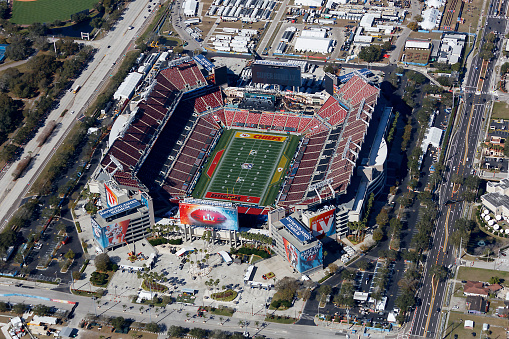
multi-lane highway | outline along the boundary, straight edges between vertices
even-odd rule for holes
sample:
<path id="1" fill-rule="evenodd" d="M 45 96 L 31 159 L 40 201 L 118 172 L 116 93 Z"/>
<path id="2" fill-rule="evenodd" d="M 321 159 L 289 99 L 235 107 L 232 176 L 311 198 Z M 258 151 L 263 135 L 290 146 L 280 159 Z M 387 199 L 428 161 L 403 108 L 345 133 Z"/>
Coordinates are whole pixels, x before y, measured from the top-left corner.
<path id="1" fill-rule="evenodd" d="M 439 214 L 433 239 L 432 247 L 427 257 L 422 285 L 418 295 L 420 302 L 411 319 L 410 334 L 414 337 L 438 337 L 441 331 L 442 305 L 447 292 L 445 281 L 438 281 L 432 271 L 433 265 L 442 265 L 446 267 L 453 267 L 456 263 L 456 253 L 448 241 L 449 234 L 454 231 L 453 227 L 456 220 L 462 217 L 464 204 L 460 202 L 445 204 L 460 198 L 463 188 L 453 184 L 451 180 L 454 173 L 464 176 L 469 176 L 472 172 L 474 157 L 477 151 L 478 142 L 483 135 L 489 107 L 492 100 L 492 90 L 493 72 L 496 58 L 501 48 L 501 43 L 506 30 L 506 21 L 505 16 L 498 16 L 500 12 L 505 13 L 507 3 L 502 0 L 491 0 L 482 33 L 479 37 L 481 47 L 488 33 L 496 31 L 499 38 L 497 43 L 498 51 L 490 62 L 484 62 L 478 55 L 474 55 L 469 72 L 464 82 L 463 91 L 455 126 L 451 135 L 444 163 L 446 169 L 443 182 L 439 189 Z"/>
<path id="2" fill-rule="evenodd" d="M 7 222 L 19 205 L 21 200 L 28 192 L 32 184 L 63 141 L 78 118 L 87 108 L 113 73 L 116 63 L 121 61 L 127 51 L 134 48 L 134 42 L 148 22 L 153 11 L 149 12 L 149 0 L 138 0 L 130 2 L 122 17 L 115 26 L 100 42 L 97 53 L 95 54 L 94 59 L 75 81 L 74 86 L 78 85 L 82 87 L 76 95 L 68 91 L 60 101 L 60 106 L 49 114 L 47 121 L 55 120 L 59 125 L 54 134 L 45 144 L 39 148 L 38 135 L 28 142 L 24 149 L 24 156 L 32 153 L 33 159 L 29 168 L 23 176 L 15 181 L 12 180 L 12 173 L 17 166 L 16 162 L 4 168 L 0 176 L 0 230 L 4 228 Z M 61 116 L 65 108 L 70 113 Z M 41 128 L 39 134 L 45 129 Z M 135 27 L 129 30 L 129 26 Z"/>

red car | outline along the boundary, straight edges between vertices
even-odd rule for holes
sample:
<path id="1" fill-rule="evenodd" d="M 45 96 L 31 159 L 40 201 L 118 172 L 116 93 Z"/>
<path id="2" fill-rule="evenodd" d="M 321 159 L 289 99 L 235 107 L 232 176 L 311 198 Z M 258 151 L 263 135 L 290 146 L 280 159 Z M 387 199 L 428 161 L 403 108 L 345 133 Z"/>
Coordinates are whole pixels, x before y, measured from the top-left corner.
<path id="1" fill-rule="evenodd" d="M 67 235 L 62 241 L 62 245 L 64 245 L 69 241 L 69 237 Z"/>

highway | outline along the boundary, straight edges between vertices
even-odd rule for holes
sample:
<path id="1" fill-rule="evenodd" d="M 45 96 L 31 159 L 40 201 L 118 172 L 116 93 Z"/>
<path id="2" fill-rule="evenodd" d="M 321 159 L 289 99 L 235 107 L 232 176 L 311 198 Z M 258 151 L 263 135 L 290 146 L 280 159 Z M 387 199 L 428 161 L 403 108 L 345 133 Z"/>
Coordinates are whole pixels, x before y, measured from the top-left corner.
<path id="1" fill-rule="evenodd" d="M 100 45 L 93 59 L 82 73 L 75 81 L 72 87 L 80 84 L 81 88 L 77 94 L 70 92 L 65 93 L 61 100 L 58 108 L 50 112 L 46 121 L 55 120 L 59 125 L 45 144 L 39 147 L 37 142 L 38 136 L 45 128 L 40 128 L 38 134 L 24 146 L 23 158 L 29 154 L 34 157 L 26 173 L 16 181 L 12 181 L 12 173 L 17 165 L 17 161 L 5 167 L 0 175 L 0 225 L 0 231 L 4 228 L 7 222 L 19 206 L 22 199 L 29 191 L 30 187 L 67 135 L 76 122 L 78 117 L 82 115 L 98 94 L 108 79 L 113 73 L 115 67 L 123 58 L 127 51 L 134 48 L 134 42 L 148 22 L 153 12 L 148 12 L 149 0 L 137 0 L 128 3 L 128 6 L 121 18 L 108 34 L 100 41 Z M 67 108 L 68 113 L 61 117 L 61 113 Z M 128 30 L 129 26 L 133 25 L 134 29 Z"/>
<path id="2" fill-rule="evenodd" d="M 449 143 L 445 159 L 446 168 L 443 182 L 439 189 L 439 215 L 432 239 L 432 247 L 428 254 L 421 286 L 418 296 L 420 300 L 410 320 L 411 324 L 409 333 L 412 338 L 423 337 L 441 337 L 441 318 L 445 319 L 445 314 L 441 310 L 447 291 L 447 282 L 437 280 L 430 271 L 433 265 L 441 265 L 452 268 L 456 263 L 456 253 L 448 241 L 449 234 L 454 231 L 453 226 L 456 220 L 463 216 L 464 203 L 460 202 L 445 204 L 446 202 L 460 199 L 463 188 L 452 185 L 451 178 L 454 173 L 464 176 L 470 175 L 472 170 L 474 156 L 477 151 L 477 146 L 483 135 L 490 102 L 493 101 L 491 83 L 496 57 L 492 59 L 489 63 L 483 61 L 478 55 L 474 55 L 469 73 L 464 82 L 462 99 L 458 110 L 456 122 Z M 496 56 L 500 54 L 501 45 L 506 29 L 506 17 L 498 17 L 496 11 L 500 6 L 505 14 L 507 3 L 503 0 L 491 0 L 488 10 L 486 24 L 480 37 L 482 45 L 487 34 L 494 31 L 498 32 L 499 41 L 497 42 L 498 50 Z"/>

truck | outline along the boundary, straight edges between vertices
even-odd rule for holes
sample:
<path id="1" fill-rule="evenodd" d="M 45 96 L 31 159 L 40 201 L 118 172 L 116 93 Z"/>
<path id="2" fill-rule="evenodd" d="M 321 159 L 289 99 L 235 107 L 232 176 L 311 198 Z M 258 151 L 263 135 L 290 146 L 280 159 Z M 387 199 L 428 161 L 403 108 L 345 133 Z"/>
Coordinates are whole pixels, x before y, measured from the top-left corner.
<path id="1" fill-rule="evenodd" d="M 75 94 L 81 89 L 81 85 L 78 85 L 73 88 L 73 93 Z"/>

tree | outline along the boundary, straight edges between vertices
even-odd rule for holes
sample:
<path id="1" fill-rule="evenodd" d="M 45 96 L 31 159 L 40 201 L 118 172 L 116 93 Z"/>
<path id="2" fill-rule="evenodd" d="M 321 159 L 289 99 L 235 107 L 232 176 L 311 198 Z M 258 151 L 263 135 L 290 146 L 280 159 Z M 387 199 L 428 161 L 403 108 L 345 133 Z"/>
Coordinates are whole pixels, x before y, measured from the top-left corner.
<path id="1" fill-rule="evenodd" d="M 111 325 L 117 330 L 122 330 L 126 324 L 126 322 L 124 318 L 120 316 L 119 317 L 113 318 L 111 320 Z"/>
<path id="2" fill-rule="evenodd" d="M 10 44 L 6 47 L 5 56 L 10 59 L 16 61 L 23 60 L 27 58 L 32 52 L 31 46 L 31 42 L 23 36 L 19 35 L 15 35 L 10 38 Z"/>
<path id="3" fill-rule="evenodd" d="M 406 26 L 413 31 L 418 31 L 419 29 L 419 24 L 416 22 L 411 22 Z"/>
<path id="4" fill-rule="evenodd" d="M 360 269 L 364 271 L 369 267 L 369 263 L 366 260 L 362 260 L 358 262 L 357 265 L 359 268 Z"/>
<path id="5" fill-rule="evenodd" d="M 386 208 L 382 208 L 382 209 L 376 218 L 376 222 L 379 226 L 380 227 L 384 227 L 387 223 L 389 220 L 388 212 Z"/>
<path id="6" fill-rule="evenodd" d="M 98 17 L 94 17 L 90 22 L 91 27 L 98 29 L 102 26 L 103 22 L 102 18 Z"/>
<path id="7" fill-rule="evenodd" d="M 416 15 L 414 18 L 415 21 L 417 22 L 421 22 L 423 21 L 423 17 L 420 15 Z"/>
<path id="8" fill-rule="evenodd" d="M 319 294 L 323 297 L 331 293 L 332 289 L 333 288 L 329 285 L 321 285 L 319 288 Z"/>
<path id="9" fill-rule="evenodd" d="M 47 305 L 37 304 L 39 305 L 35 305 L 33 309 L 34 314 L 40 316 L 44 316 L 48 315 L 50 311 L 50 307 L 46 306 Z"/>
<path id="10" fill-rule="evenodd" d="M 499 284 L 500 282 L 500 278 L 496 276 L 494 276 L 489 279 L 489 284 Z"/>
<path id="11" fill-rule="evenodd" d="M 71 250 L 73 249 L 69 249 L 67 253 L 65 255 L 66 258 L 70 260 L 75 258 L 75 253 Z"/>
<path id="12" fill-rule="evenodd" d="M 464 180 L 464 177 L 462 175 L 455 173 L 454 172 L 451 178 L 451 181 L 455 184 L 462 185 Z"/>
<path id="13" fill-rule="evenodd" d="M 422 84 L 424 81 L 425 83 L 426 78 L 424 75 L 419 72 L 414 71 L 412 70 L 408 70 L 406 73 L 407 78 L 411 81 L 417 84 Z"/>
<path id="14" fill-rule="evenodd" d="M 0 302 L 0 312 L 6 312 L 7 310 L 7 303 L 4 302 Z"/>
<path id="15" fill-rule="evenodd" d="M 378 242 L 382 240 L 384 236 L 384 233 L 381 228 L 377 228 L 373 231 L 373 235 L 372 237 L 374 241 Z"/>
<path id="16" fill-rule="evenodd" d="M 168 331 L 168 335 L 171 337 L 175 337 L 178 338 L 183 336 L 186 332 L 186 331 L 183 327 L 179 326 L 171 325 Z"/>
<path id="17" fill-rule="evenodd" d="M 501 67 L 501 75 L 505 75 L 509 70 L 509 62 L 505 62 Z"/>
<path id="18" fill-rule="evenodd" d="M 329 264 L 327 268 L 330 273 L 331 274 L 335 274 L 339 268 L 337 264 L 333 263 L 332 263 L 330 264 Z"/>
<path id="19" fill-rule="evenodd" d="M 434 264 L 431 269 L 431 274 L 435 275 L 435 278 L 441 281 L 445 280 L 447 278 L 448 272 L 447 268 L 441 265 L 438 265 Z"/>
<path id="20" fill-rule="evenodd" d="M 158 324 L 154 322 L 149 322 L 151 323 L 146 324 L 145 329 L 150 332 L 155 333 L 159 333 L 160 329 L 159 325 Z"/>
<path id="21" fill-rule="evenodd" d="M 94 262 L 95 265 L 97 270 L 105 272 L 109 270 L 111 265 L 111 260 L 107 253 L 102 253 L 95 257 Z"/>
<path id="22" fill-rule="evenodd" d="M 359 53 L 359 58 L 367 62 L 376 62 L 381 60 L 382 56 L 382 48 L 378 45 L 371 45 L 367 47 L 363 47 Z"/>
<path id="23" fill-rule="evenodd" d="M 27 305 L 22 303 L 17 303 L 19 304 L 14 305 L 12 309 L 12 311 L 16 314 L 20 315 L 24 313 L 27 308 Z"/>
<path id="24" fill-rule="evenodd" d="M 9 7 L 8 2 L 0 2 L 0 19 L 8 19 L 10 16 L 10 11 Z"/>

